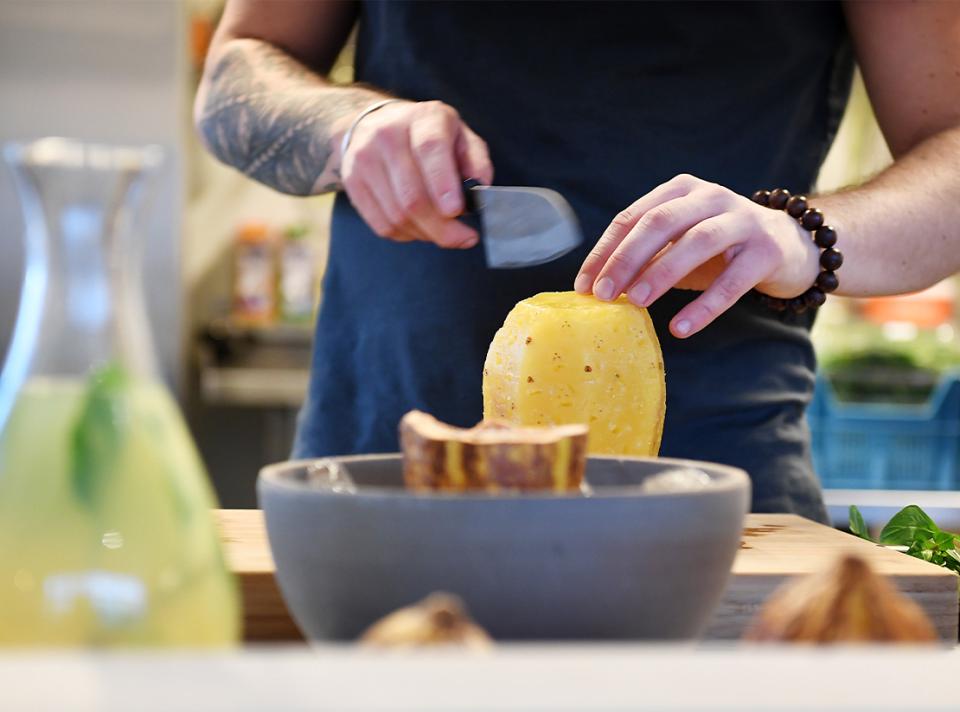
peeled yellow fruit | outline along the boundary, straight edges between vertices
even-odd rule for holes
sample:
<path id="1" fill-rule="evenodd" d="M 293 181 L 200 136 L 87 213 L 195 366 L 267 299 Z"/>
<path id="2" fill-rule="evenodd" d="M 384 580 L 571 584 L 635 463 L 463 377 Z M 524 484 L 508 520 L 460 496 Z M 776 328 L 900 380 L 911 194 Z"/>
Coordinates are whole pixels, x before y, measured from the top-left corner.
<path id="1" fill-rule="evenodd" d="M 835 563 L 830 569 L 787 584 L 766 603 L 744 637 L 752 641 L 797 642 L 820 644 L 837 643 L 893 642 L 916 643 L 936 641 L 937 637 L 933 627 L 923 610 L 915 603 L 901 594 L 884 578 L 874 573 L 863 559 L 849 554 Z"/>
<path id="2" fill-rule="evenodd" d="M 582 423 L 589 425 L 589 453 L 652 456 L 659 451 L 665 412 L 665 374 L 660 346 L 647 310 L 634 306 L 624 297 L 610 303 L 572 292 L 542 293 L 517 303 L 492 341 L 485 362 L 483 383 L 484 417 L 529 426 L 560 425 Z"/>

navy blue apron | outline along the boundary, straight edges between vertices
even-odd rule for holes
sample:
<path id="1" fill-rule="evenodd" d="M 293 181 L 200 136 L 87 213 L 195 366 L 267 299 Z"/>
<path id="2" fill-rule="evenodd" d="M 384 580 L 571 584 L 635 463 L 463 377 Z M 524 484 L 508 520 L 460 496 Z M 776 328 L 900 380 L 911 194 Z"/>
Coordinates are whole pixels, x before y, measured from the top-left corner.
<path id="1" fill-rule="evenodd" d="M 568 290 L 589 248 L 620 209 L 679 172 L 690 173 L 748 195 L 758 188 L 786 187 L 795 192 L 809 190 L 836 129 L 848 92 L 852 66 L 841 8 L 835 3 L 561 3 L 393 2 L 362 4 L 357 53 L 357 79 L 413 100 L 439 99 L 453 106 L 489 146 L 498 184 L 544 186 L 558 190 L 572 203 L 588 239 L 582 249 L 555 262 L 534 268 L 506 271 L 486 269 L 481 248 L 450 252 L 428 244 L 398 244 L 374 236 L 342 194 L 335 201 L 330 252 L 317 328 L 311 387 L 300 417 L 294 452 L 299 457 L 397 450 L 397 422 L 408 409 L 421 408 L 450 423 L 469 427 L 482 417 L 481 368 L 493 334 L 515 302 L 542 291 Z M 662 455 L 709 460 L 744 467 L 752 477 L 754 512 L 792 512 L 823 521 L 826 515 L 811 459 L 804 411 L 811 397 L 815 362 L 809 336 L 812 317 L 774 314 L 749 296 L 703 332 L 683 341 L 669 335 L 667 321 L 696 293 L 674 289 L 651 308 L 664 351 L 668 397 Z"/>

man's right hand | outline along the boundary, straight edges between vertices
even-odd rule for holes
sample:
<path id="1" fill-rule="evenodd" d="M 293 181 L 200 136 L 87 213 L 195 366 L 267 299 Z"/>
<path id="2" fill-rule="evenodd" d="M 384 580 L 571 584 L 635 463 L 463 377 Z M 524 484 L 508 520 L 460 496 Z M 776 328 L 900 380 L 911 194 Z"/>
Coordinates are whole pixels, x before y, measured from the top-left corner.
<path id="1" fill-rule="evenodd" d="M 485 184 L 492 182 L 493 170 L 486 144 L 462 120 L 453 108 L 439 101 L 391 103 L 364 117 L 356 127 L 344 156 L 339 157 L 341 183 L 354 206 L 377 235 L 396 241 L 429 241 L 446 248 L 470 248 L 478 243 L 477 232 L 456 219 L 464 210 L 462 183 L 465 178 L 474 178 Z"/>
<path id="2" fill-rule="evenodd" d="M 391 103 L 363 117 L 355 127 L 344 157 L 339 154 L 343 134 L 363 109 L 387 97 L 369 86 L 334 86 L 326 78 L 357 20 L 360 3 L 289 0 L 280 13 L 272 0 L 228 0 L 209 52 L 195 106 L 195 120 L 200 136 L 213 155 L 251 178 L 289 195 L 308 196 L 344 189 L 367 224 L 381 237 L 402 241 L 421 240 L 452 248 L 467 248 L 477 244 L 477 232 L 454 218 L 463 212 L 462 182 L 466 177 L 490 184 L 493 172 L 486 145 L 461 119 L 453 108 L 438 101 Z"/>

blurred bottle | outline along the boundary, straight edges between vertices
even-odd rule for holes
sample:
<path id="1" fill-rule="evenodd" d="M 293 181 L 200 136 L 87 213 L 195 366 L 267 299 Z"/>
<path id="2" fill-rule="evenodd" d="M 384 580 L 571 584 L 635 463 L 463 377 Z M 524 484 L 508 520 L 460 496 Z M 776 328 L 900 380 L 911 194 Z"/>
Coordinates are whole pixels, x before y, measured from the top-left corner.
<path id="1" fill-rule="evenodd" d="M 219 646 L 236 642 L 239 634 L 239 593 L 224 561 L 211 511 L 216 502 L 202 463 L 175 402 L 158 377 L 142 300 L 139 244 L 128 231 L 146 171 L 160 162 L 160 149 L 124 149 L 48 138 L 32 144 L 7 146 L 4 153 L 12 168 L 23 206 L 27 243 L 26 271 L 16 328 L 0 381 L 0 645 L 104 646 L 121 645 Z"/>
<path id="2" fill-rule="evenodd" d="M 275 321 L 277 313 L 277 274 L 274 236 L 265 223 L 255 221 L 249 221 L 241 224 L 236 234 L 234 261 L 234 304 L 233 317 L 239 323 L 250 326 L 268 326 Z"/>
<path id="3" fill-rule="evenodd" d="M 281 251 L 280 286 L 279 290 L 281 319 L 286 323 L 300 324 L 309 322 L 313 315 L 317 298 L 317 260 L 309 226 L 303 223 L 290 226 L 285 230 Z"/>

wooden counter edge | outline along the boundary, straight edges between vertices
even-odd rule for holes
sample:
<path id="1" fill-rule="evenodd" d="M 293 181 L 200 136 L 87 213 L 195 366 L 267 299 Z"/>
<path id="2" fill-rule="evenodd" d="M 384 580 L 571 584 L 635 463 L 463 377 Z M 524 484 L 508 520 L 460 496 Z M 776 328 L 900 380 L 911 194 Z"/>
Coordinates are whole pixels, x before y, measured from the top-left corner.
<path id="1" fill-rule="evenodd" d="M 302 635 L 289 614 L 274 575 L 274 565 L 266 535 L 262 510 L 214 510 L 214 516 L 221 533 L 228 565 L 238 575 L 244 606 L 246 640 L 250 642 L 302 640 Z M 899 570 L 896 583 L 899 590 L 912 596 L 924 608 L 944 640 L 957 640 L 960 609 L 957 575 L 938 566 L 885 549 L 882 553 L 871 550 L 871 556 L 894 557 L 887 559 Z M 736 638 L 759 608 L 758 597 L 765 598 L 780 585 L 799 574 L 794 570 L 756 572 L 743 564 L 750 559 L 749 549 L 739 551 L 727 588 L 708 629 L 709 637 L 719 639 Z M 871 547 L 870 543 L 795 515 L 781 514 L 750 514 L 744 529 L 776 527 L 773 531 L 765 532 L 765 536 L 775 536 L 778 531 L 792 526 L 791 532 L 815 531 L 822 536 L 827 530 L 843 550 Z M 248 547 L 247 551 L 240 551 L 240 545 Z"/>

